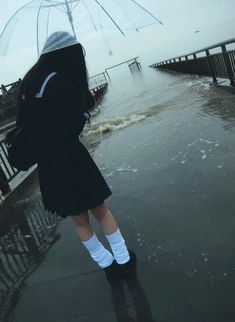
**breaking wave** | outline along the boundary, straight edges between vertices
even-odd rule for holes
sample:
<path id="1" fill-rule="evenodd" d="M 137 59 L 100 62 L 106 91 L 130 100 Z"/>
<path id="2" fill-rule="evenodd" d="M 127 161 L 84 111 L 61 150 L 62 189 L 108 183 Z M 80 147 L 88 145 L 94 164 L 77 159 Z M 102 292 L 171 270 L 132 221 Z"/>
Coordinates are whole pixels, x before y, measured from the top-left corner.
<path id="1" fill-rule="evenodd" d="M 147 117 L 147 115 L 141 114 L 135 114 L 125 117 L 119 117 L 112 119 L 106 119 L 100 122 L 94 122 L 87 126 L 83 133 L 85 136 L 96 135 L 102 135 L 109 134 L 114 131 L 127 127 L 135 123 L 139 122 L 143 120 Z"/>

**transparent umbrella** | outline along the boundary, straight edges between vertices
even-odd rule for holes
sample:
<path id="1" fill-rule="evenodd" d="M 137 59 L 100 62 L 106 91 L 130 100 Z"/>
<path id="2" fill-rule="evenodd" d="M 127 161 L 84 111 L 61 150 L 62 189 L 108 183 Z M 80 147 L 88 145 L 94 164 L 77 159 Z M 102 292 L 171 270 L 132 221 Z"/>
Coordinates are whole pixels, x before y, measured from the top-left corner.
<path id="1" fill-rule="evenodd" d="M 20 7 L 8 20 L 2 30 L 0 30 L 0 56 L 4 56 L 11 52 L 15 52 L 29 48 L 34 46 L 39 56 L 47 38 L 56 31 L 65 31 L 71 33 L 79 42 L 91 38 L 95 33 L 100 32 L 104 40 L 115 32 L 119 33 L 124 37 L 129 30 L 135 30 L 137 33 L 142 28 L 156 23 L 163 24 L 156 16 L 135 0 L 46 0 L 33 0 Z"/>

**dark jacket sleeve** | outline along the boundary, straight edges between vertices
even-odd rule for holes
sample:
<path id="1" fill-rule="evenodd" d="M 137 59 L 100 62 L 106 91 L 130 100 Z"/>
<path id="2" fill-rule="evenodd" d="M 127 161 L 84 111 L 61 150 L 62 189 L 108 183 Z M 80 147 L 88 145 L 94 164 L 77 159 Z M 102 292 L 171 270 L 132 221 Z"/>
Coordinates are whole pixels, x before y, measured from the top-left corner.
<path id="1" fill-rule="evenodd" d="M 91 93 L 89 92 L 91 91 L 86 91 L 85 96 L 85 110 L 88 111 L 92 109 L 93 107 L 94 109 L 95 104 L 95 100 Z"/>
<path id="2" fill-rule="evenodd" d="M 16 104 L 16 126 L 19 127 L 23 124 L 23 108 L 22 103 L 23 87 L 23 81 L 20 85 L 19 89 L 18 90 Z"/>
<path id="3" fill-rule="evenodd" d="M 43 96 L 43 100 L 47 103 L 50 108 L 51 128 L 52 134 L 55 141 L 69 141 L 78 136 L 82 131 L 88 118 L 90 117 L 89 113 L 83 113 L 82 100 L 76 90 L 68 80 L 62 76 L 57 74 L 48 83 L 45 92 Z"/>

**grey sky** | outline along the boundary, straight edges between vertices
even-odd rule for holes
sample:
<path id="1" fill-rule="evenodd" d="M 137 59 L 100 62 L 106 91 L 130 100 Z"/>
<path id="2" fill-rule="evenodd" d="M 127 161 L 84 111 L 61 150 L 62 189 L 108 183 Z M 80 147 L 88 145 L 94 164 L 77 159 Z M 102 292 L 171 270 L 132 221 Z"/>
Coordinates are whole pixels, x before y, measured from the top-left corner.
<path id="1" fill-rule="evenodd" d="M 112 33 L 109 35 L 101 33 L 97 34 L 91 33 L 89 39 L 83 42 L 87 51 L 87 60 L 89 69 L 91 74 L 101 71 L 106 67 L 144 52 L 146 57 L 148 57 L 149 63 L 183 54 L 210 44 L 234 37 L 233 32 L 235 25 L 235 0 L 195 0 L 139 0 L 139 3 L 143 5 L 163 22 L 164 26 L 157 24 L 146 28 L 137 33 L 132 31 L 128 32 L 125 38 L 116 33 Z M 7 83 L 13 81 L 22 76 L 37 58 L 36 53 L 27 49 L 23 54 L 12 54 L 5 58 L 0 58 L 0 83 Z M 0 32 L 7 21 L 7 16 L 12 15 L 19 6 L 28 2 L 24 0 L 17 0 L 17 8 L 15 5 L 16 1 L 12 0 L 6 1 L 0 0 Z M 33 28 L 30 24 L 25 32 L 32 32 Z M 108 55 L 109 48 L 113 51 L 113 56 Z M 112 5 L 112 0 L 107 1 Z M 80 18 L 80 25 L 82 20 L 82 15 Z M 196 29 L 201 32 L 195 33 Z"/>

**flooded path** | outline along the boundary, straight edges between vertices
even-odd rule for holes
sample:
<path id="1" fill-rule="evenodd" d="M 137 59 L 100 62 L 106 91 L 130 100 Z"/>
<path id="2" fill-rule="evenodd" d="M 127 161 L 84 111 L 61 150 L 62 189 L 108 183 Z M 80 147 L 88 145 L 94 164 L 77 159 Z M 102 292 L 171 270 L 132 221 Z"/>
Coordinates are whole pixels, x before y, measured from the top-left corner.
<path id="1" fill-rule="evenodd" d="M 1 267 L 9 265 L 4 258 L 6 252 L 15 272 L 1 271 L 1 313 L 6 322 L 60 322 L 111 321 L 210 322 L 233 322 L 235 317 L 234 301 L 235 291 L 235 206 L 234 195 L 235 173 L 234 161 L 235 149 L 235 96 L 220 88 L 213 86 L 205 79 L 190 76 L 162 73 L 146 68 L 133 78 L 126 70 L 111 76 L 112 82 L 102 104 L 101 110 L 83 136 L 84 141 L 89 141 L 95 158 L 114 194 L 108 202 L 116 217 L 130 247 L 136 252 L 138 259 L 138 276 L 127 282 L 121 282 L 117 285 L 110 285 L 103 274 L 89 258 L 79 241 L 69 219 L 58 223 L 56 218 L 43 213 L 37 188 L 26 203 L 21 204 L 32 233 L 12 230 L 1 234 Z M 13 287 L 7 287 L 14 275 L 20 274 L 16 269 L 20 249 L 26 263 L 31 257 L 31 271 L 24 280 Z M 34 233 L 35 250 L 31 250 L 23 239 Z M 16 249 L 14 238 L 8 246 L 5 240 L 11 234 L 23 244 Z M 96 223 L 92 220 L 98 236 L 105 241 Z M 41 233 L 42 246 L 48 239 L 48 244 L 43 248 L 36 236 Z M 36 248 L 41 255 L 35 259 Z"/>

